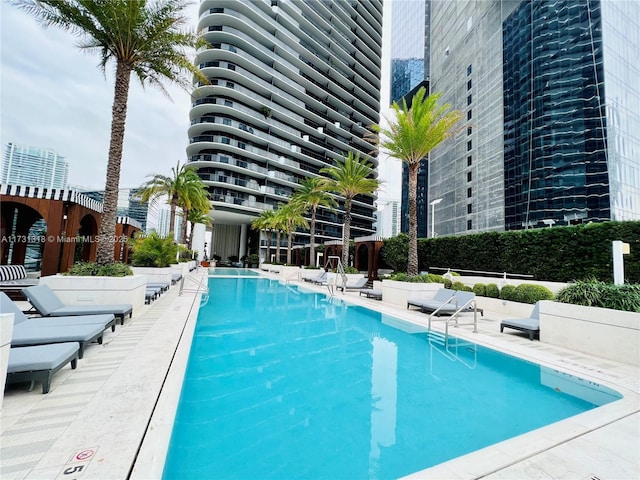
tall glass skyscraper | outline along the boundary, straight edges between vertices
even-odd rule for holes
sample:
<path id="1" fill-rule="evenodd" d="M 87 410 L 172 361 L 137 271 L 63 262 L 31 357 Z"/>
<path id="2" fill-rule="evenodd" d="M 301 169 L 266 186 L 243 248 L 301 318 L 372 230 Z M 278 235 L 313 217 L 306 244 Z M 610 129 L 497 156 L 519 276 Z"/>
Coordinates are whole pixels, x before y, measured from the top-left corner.
<path id="1" fill-rule="evenodd" d="M 67 188 L 69 166 L 67 161 L 53 150 L 12 143 L 6 144 L 2 165 L 0 169 L 0 183 L 49 188 Z"/>
<path id="2" fill-rule="evenodd" d="M 320 170 L 352 150 L 368 157 L 375 148 L 364 138 L 368 126 L 379 123 L 382 13 L 382 0 L 358 0 L 331 2 L 312 0 L 231 0 L 224 2 L 204 0 L 200 4 L 199 31 L 209 45 L 197 53 L 196 63 L 209 80 L 210 84 L 198 84 L 192 96 L 191 124 L 187 152 L 189 162 L 208 185 L 214 209 L 213 253 L 222 257 L 246 255 L 250 239 L 249 225 L 263 210 L 276 208 L 290 198 L 302 179 L 321 176 Z M 373 234 L 374 208 L 373 196 L 357 196 L 353 205 L 352 231 L 354 237 Z M 342 212 L 319 209 L 316 241 L 342 238 Z M 308 243 L 308 232 L 301 232 L 296 238 L 296 244 Z"/>
<path id="3" fill-rule="evenodd" d="M 621 0 L 542 0 L 536 1 L 506 0 L 487 2 L 431 0 L 431 92 L 443 92 L 442 100 L 464 113 L 461 132 L 431 152 L 427 203 L 438 198 L 436 230 L 444 234 L 518 229 L 594 221 L 640 219 L 640 85 L 637 80 L 640 74 L 640 3 Z"/>
<path id="4" fill-rule="evenodd" d="M 505 229 L 512 229 L 556 223 L 560 224 L 630 218 L 640 215 L 640 154 L 638 64 L 625 56 L 625 51 L 638 50 L 640 24 L 633 22 L 633 9 L 628 2 L 589 0 L 557 0 L 540 2 L 525 2 L 504 22 L 505 188 Z"/>

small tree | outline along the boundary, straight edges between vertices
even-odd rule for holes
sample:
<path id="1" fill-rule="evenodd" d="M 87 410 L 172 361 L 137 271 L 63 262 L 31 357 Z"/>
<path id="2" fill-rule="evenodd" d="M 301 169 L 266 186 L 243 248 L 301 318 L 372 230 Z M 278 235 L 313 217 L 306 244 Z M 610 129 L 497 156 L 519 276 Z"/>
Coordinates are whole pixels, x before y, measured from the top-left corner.
<path id="1" fill-rule="evenodd" d="M 310 228 L 310 267 L 316 266 L 315 251 L 315 235 L 316 215 L 318 207 L 326 207 L 332 210 L 337 207 L 337 202 L 333 196 L 327 191 L 325 183 L 320 177 L 312 177 L 306 179 L 301 182 L 299 188 L 295 193 L 291 199 L 290 204 L 301 205 L 304 211 L 311 211 Z"/>
<path id="2" fill-rule="evenodd" d="M 350 152 L 345 156 L 336 162 L 336 166 L 326 167 L 320 170 L 320 173 L 327 174 L 328 178 L 325 181 L 325 185 L 328 190 L 336 192 L 344 198 L 344 222 L 343 237 L 342 262 L 345 267 L 348 266 L 351 219 L 351 212 L 353 199 L 358 195 L 372 195 L 379 187 L 381 182 L 374 177 L 375 172 L 369 162 L 365 158 L 361 159 L 359 153 Z"/>
<path id="3" fill-rule="evenodd" d="M 276 212 L 276 216 L 281 220 L 277 223 L 280 223 L 284 232 L 288 236 L 287 251 L 287 264 L 291 264 L 291 256 L 293 235 L 297 228 L 309 228 L 309 224 L 302 214 L 303 208 L 299 204 L 290 202 L 289 204 L 281 206 Z"/>
<path id="4" fill-rule="evenodd" d="M 115 83 L 110 142 L 107 165 L 103 209 L 97 255 L 97 263 L 102 264 L 113 262 L 119 183 L 130 80 L 133 73 L 143 84 L 151 84 L 166 92 L 162 84 L 164 80 L 189 88 L 192 79 L 182 77 L 181 72 L 189 72 L 206 84 L 207 79 L 189 59 L 183 49 L 196 47 L 202 44 L 195 33 L 188 33 L 181 30 L 186 21 L 183 14 L 186 4 L 183 0 L 144 1 L 135 0 L 13 0 L 14 4 L 36 18 L 44 26 L 55 26 L 79 36 L 83 40 L 78 44 L 84 51 L 97 52 L 100 57 L 99 67 L 104 71 L 111 61 L 115 62 Z"/>
<path id="5" fill-rule="evenodd" d="M 381 147 L 389 151 L 390 156 L 397 158 L 408 164 L 409 176 L 408 200 L 409 210 L 409 247 L 407 271 L 408 275 L 417 275 L 418 271 L 417 236 L 417 211 L 416 207 L 417 191 L 417 176 L 420 164 L 426 158 L 430 151 L 457 132 L 453 128 L 464 115 L 459 111 L 450 111 L 448 103 L 439 107 L 440 92 L 426 97 L 426 89 L 420 88 L 413 98 L 409 109 L 404 99 L 401 107 L 396 102 L 391 106 L 397 119 L 390 123 L 389 129 L 376 125 L 372 128 L 379 136 L 374 139 Z"/>

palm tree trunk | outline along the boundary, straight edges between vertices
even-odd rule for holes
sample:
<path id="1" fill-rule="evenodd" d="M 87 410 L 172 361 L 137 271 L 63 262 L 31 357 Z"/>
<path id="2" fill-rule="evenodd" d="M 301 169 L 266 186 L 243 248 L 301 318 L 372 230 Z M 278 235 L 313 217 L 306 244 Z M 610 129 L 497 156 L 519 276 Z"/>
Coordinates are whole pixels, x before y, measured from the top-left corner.
<path id="1" fill-rule="evenodd" d="M 106 264 L 114 261 L 114 248 L 116 228 L 117 205 L 121 164 L 127 109 L 127 105 L 131 71 L 131 65 L 118 60 L 116 72 L 114 98 L 112 109 L 112 118 L 110 142 L 106 175 L 105 190 L 99 240 L 97 251 L 97 263 Z"/>
<path id="2" fill-rule="evenodd" d="M 265 258 L 266 263 L 270 263 L 271 261 L 270 254 L 271 244 L 271 240 L 272 236 L 270 230 L 265 230 L 267 247 L 266 260 Z"/>
<path id="3" fill-rule="evenodd" d="M 191 226 L 190 230 L 190 234 L 188 238 L 187 248 L 190 250 L 192 249 L 193 239 L 193 233 L 195 224 L 193 222 L 189 222 L 190 226 Z"/>
<path id="4" fill-rule="evenodd" d="M 343 240 L 342 262 L 344 267 L 348 266 L 349 252 L 350 227 L 351 223 L 351 211 L 352 199 L 348 197 L 345 201 L 345 213 L 344 217 Z"/>
<path id="5" fill-rule="evenodd" d="M 312 208 L 312 212 L 310 226 L 310 267 L 316 267 L 315 252 L 315 233 L 316 211 L 316 207 Z"/>
<path id="6" fill-rule="evenodd" d="M 288 235 L 287 257 L 287 264 L 291 264 L 292 243 L 293 233 L 294 232 L 290 232 Z"/>
<path id="7" fill-rule="evenodd" d="M 174 194 L 173 194 L 171 198 L 170 207 L 170 218 L 169 231 L 172 236 L 175 228 L 175 219 L 178 202 L 178 196 Z M 175 236 L 172 237 L 175 238 Z"/>
<path id="8" fill-rule="evenodd" d="M 182 244 L 186 244 L 187 230 L 187 224 L 188 222 L 187 217 L 189 212 L 187 208 L 183 208 L 183 214 L 181 226 L 181 230 L 180 243 Z"/>
<path id="9" fill-rule="evenodd" d="M 278 230 L 276 236 L 276 242 L 277 240 L 276 249 L 276 263 L 280 263 L 280 250 L 281 236 L 281 232 L 282 231 Z"/>
<path id="10" fill-rule="evenodd" d="M 419 162 L 408 164 L 409 172 L 408 201 L 409 205 L 409 237 L 408 254 L 407 275 L 414 276 L 418 274 L 417 236 L 417 211 L 416 207 L 417 185 L 417 176 L 420 164 Z"/>

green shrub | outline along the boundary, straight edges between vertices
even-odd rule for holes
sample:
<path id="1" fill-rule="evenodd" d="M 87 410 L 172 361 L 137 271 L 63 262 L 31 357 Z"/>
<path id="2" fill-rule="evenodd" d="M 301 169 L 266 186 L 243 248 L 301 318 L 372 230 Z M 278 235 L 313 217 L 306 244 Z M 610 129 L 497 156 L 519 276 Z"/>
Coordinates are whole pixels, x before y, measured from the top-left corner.
<path id="1" fill-rule="evenodd" d="M 541 285 L 529 284 L 525 283 L 517 286 L 515 289 L 513 296 L 513 300 L 518 302 L 525 303 L 534 304 L 538 301 L 543 300 L 551 300 L 554 298 L 554 294 L 547 288 Z"/>
<path id="2" fill-rule="evenodd" d="M 63 274 L 70 276 L 99 276 L 122 277 L 134 274 L 129 266 L 119 262 L 110 263 L 105 265 L 100 265 L 90 262 L 77 262 L 66 272 Z"/>
<path id="3" fill-rule="evenodd" d="M 472 290 L 476 294 L 474 295 L 482 296 L 486 296 L 486 285 L 482 283 L 478 283 L 474 285 Z"/>
<path id="4" fill-rule="evenodd" d="M 453 282 L 451 286 L 451 290 L 472 292 L 473 290 L 472 288 L 465 285 L 461 282 Z"/>
<path id="5" fill-rule="evenodd" d="M 438 283 L 441 278 L 439 275 L 427 274 L 423 274 L 412 276 L 410 276 L 405 273 L 396 273 L 390 276 L 390 280 L 398 281 L 402 282 L 419 283 Z"/>
<path id="6" fill-rule="evenodd" d="M 561 290 L 558 294 L 556 300 L 563 303 L 569 303 L 578 305 L 591 306 L 634 312 L 640 312 L 640 284 L 629 284 L 619 285 L 609 284 L 592 279 L 587 281 L 579 281 L 568 286 Z"/>
<path id="7" fill-rule="evenodd" d="M 192 260 L 194 256 L 194 252 L 183 245 L 177 245 L 178 259 L 179 262 L 187 262 Z M 176 262 L 172 262 L 170 263 L 174 263 Z"/>
<path id="8" fill-rule="evenodd" d="M 508 301 L 515 300 L 515 291 L 516 287 L 513 285 L 504 285 L 500 291 L 500 293 L 499 298 Z"/>
<path id="9" fill-rule="evenodd" d="M 361 273 L 355 267 L 351 266 L 348 266 L 344 267 L 344 272 L 347 274 L 356 274 Z"/>
<path id="10" fill-rule="evenodd" d="M 156 232 L 152 232 L 151 234 L 145 237 L 138 237 L 133 242 L 132 265 L 142 267 L 166 267 L 175 262 L 177 257 L 178 248 L 170 237 L 164 238 L 160 237 Z"/>
<path id="11" fill-rule="evenodd" d="M 499 298 L 500 296 L 500 291 L 496 283 L 491 283 L 486 285 L 485 291 L 485 295 L 490 298 Z"/>
<path id="12" fill-rule="evenodd" d="M 443 283 L 445 288 L 450 289 L 451 289 L 453 283 L 450 279 L 446 278 L 444 278 Z"/>

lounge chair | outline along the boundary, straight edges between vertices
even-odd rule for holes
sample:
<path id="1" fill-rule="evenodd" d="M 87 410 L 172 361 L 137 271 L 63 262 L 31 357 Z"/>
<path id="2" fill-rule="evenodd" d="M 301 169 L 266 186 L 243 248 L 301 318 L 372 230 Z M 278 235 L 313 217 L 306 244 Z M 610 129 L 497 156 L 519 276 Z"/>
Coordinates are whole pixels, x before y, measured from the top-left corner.
<path id="1" fill-rule="evenodd" d="M 316 284 L 320 284 L 320 285 L 327 282 L 327 272 L 323 270 L 315 276 L 311 277 L 303 277 L 303 281 Z"/>
<path id="2" fill-rule="evenodd" d="M 11 347 L 9 354 L 6 382 L 7 384 L 31 381 L 31 391 L 36 381 L 42 382 L 42 394 L 49 393 L 52 376 L 70 362 L 72 370 L 76 368 L 80 352 L 80 345 L 76 342 L 61 343 L 22 347 Z"/>
<path id="3" fill-rule="evenodd" d="M 6 293 L 11 298 L 18 300 L 25 300 L 21 290 L 26 287 L 37 285 L 39 284 L 39 279 L 29 277 L 23 265 L 0 265 L 0 291 Z"/>
<path id="4" fill-rule="evenodd" d="M 121 321 L 122 326 L 124 323 L 124 318 L 128 315 L 131 319 L 133 306 L 129 304 L 97 305 L 90 305 L 68 306 L 64 305 L 50 288 L 46 285 L 39 285 L 23 289 L 23 293 L 39 314 L 45 317 L 49 316 L 53 316 L 57 317 L 62 316 L 89 315 L 102 314 L 112 314 Z"/>
<path id="5" fill-rule="evenodd" d="M 368 277 L 364 277 L 360 278 L 359 278 L 354 281 L 350 283 L 346 282 L 348 283 L 343 287 L 342 286 L 338 287 L 339 289 L 349 291 L 358 291 L 362 289 L 366 288 L 366 285 L 369 280 Z"/>
<path id="6" fill-rule="evenodd" d="M 14 314 L 14 323 L 25 323 L 31 327 L 35 328 L 42 327 L 49 327 L 59 325 L 65 326 L 82 325 L 102 325 L 104 330 L 111 328 L 115 332 L 116 324 L 116 317 L 112 314 L 104 314 L 79 316 L 51 317 L 41 318 L 43 317 L 28 318 L 12 300 L 4 293 L 0 292 L 0 312 Z"/>
<path id="7" fill-rule="evenodd" d="M 524 332 L 528 334 L 530 340 L 534 340 L 534 336 L 539 336 L 540 329 L 539 318 L 539 302 L 537 302 L 528 318 L 523 318 L 502 320 L 500 326 L 500 332 L 503 333 L 504 328 L 508 328 Z"/>
<path id="8" fill-rule="evenodd" d="M 449 302 L 455 296 L 455 292 L 456 291 L 444 288 L 440 288 L 436 293 L 433 299 L 427 300 L 407 300 L 407 309 L 411 306 L 417 307 L 421 309 L 432 309 L 434 310 Z"/>
<path id="9" fill-rule="evenodd" d="M 359 290 L 359 294 L 360 296 L 364 295 L 368 298 L 370 298 L 376 300 L 382 300 L 382 292 L 381 290 L 373 289 L 368 289 L 364 288 L 366 289 L 361 289 Z"/>
<path id="10" fill-rule="evenodd" d="M 21 347 L 61 343 L 72 342 L 77 342 L 79 346 L 78 358 L 83 358 L 84 350 L 88 344 L 94 341 L 102 345 L 103 334 L 105 329 L 103 324 L 57 324 L 53 320 L 51 325 L 32 324 L 29 319 L 16 318 L 14 320 L 14 324 L 11 342 L 11 347 Z"/>
<path id="11" fill-rule="evenodd" d="M 458 291 L 442 288 L 437 291 L 435 297 L 431 300 L 409 300 L 406 307 L 415 306 L 419 307 L 422 313 L 434 314 L 437 316 L 447 315 L 448 316 L 452 315 L 459 311 L 462 313 L 472 313 L 476 311 L 483 315 L 483 309 L 479 308 L 475 305 L 475 294 L 472 292 Z"/>

